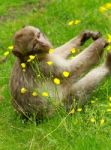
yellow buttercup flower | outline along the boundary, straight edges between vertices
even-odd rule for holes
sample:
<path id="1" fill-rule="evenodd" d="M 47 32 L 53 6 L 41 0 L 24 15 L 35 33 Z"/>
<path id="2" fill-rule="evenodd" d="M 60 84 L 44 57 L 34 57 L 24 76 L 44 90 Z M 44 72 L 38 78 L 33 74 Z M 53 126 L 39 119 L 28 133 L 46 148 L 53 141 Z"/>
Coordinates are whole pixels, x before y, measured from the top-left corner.
<path id="1" fill-rule="evenodd" d="M 103 119 L 100 120 L 100 125 L 103 125 L 105 122 L 105 120 Z"/>
<path id="2" fill-rule="evenodd" d="M 107 112 L 111 112 L 111 108 L 109 108 L 108 107 Z"/>
<path id="3" fill-rule="evenodd" d="M 58 78 L 54 78 L 54 83 L 58 85 L 60 84 L 60 79 Z"/>
<path id="4" fill-rule="evenodd" d="M 33 60 L 29 59 L 28 58 L 27 62 L 31 62 Z"/>
<path id="5" fill-rule="evenodd" d="M 42 96 L 47 97 L 49 96 L 48 92 L 44 92 L 43 91 Z"/>
<path id="6" fill-rule="evenodd" d="M 70 114 L 74 114 L 75 112 L 74 108 L 68 113 Z"/>
<path id="7" fill-rule="evenodd" d="M 96 120 L 95 118 L 91 118 L 90 120 L 93 124 L 94 122 L 95 124 Z"/>
<path id="8" fill-rule="evenodd" d="M 26 72 L 26 69 L 21 70 L 24 72 Z"/>
<path id="9" fill-rule="evenodd" d="M 110 106 L 111 108 L 111 102 L 107 104 Z"/>
<path id="10" fill-rule="evenodd" d="M 73 48 L 70 50 L 72 54 L 76 53 L 76 48 Z"/>
<path id="11" fill-rule="evenodd" d="M 72 21 L 69 21 L 68 24 L 70 26 L 72 26 L 74 23 L 73 19 Z"/>
<path id="12" fill-rule="evenodd" d="M 104 7 L 107 9 L 111 9 L 111 3 L 106 3 Z"/>
<path id="13" fill-rule="evenodd" d="M 93 100 L 91 100 L 91 104 L 94 104 L 96 102 Z"/>
<path id="14" fill-rule="evenodd" d="M 109 97 L 109 101 L 111 101 L 111 97 Z"/>
<path id="15" fill-rule="evenodd" d="M 8 51 L 4 52 L 4 56 L 8 56 L 10 53 L 11 52 Z"/>
<path id="16" fill-rule="evenodd" d="M 26 64 L 25 63 L 21 63 L 21 66 L 23 69 L 26 68 Z"/>
<path id="17" fill-rule="evenodd" d="M 32 92 L 32 96 L 36 97 L 38 95 L 37 92 L 33 91 L 35 92 Z"/>
<path id="18" fill-rule="evenodd" d="M 40 73 L 39 75 L 38 73 L 37 77 L 41 77 Z"/>
<path id="19" fill-rule="evenodd" d="M 34 60 L 36 56 L 34 55 L 29 55 L 29 60 L 28 58 L 27 62 L 30 62 Z"/>
<path id="20" fill-rule="evenodd" d="M 24 94 L 27 92 L 27 89 L 23 87 L 22 89 L 21 87 L 21 93 Z"/>
<path id="21" fill-rule="evenodd" d="M 111 34 L 106 35 L 108 36 L 107 40 L 110 44 L 111 42 Z"/>
<path id="22" fill-rule="evenodd" d="M 74 59 L 76 57 L 74 56 L 70 56 L 69 59 Z"/>
<path id="23" fill-rule="evenodd" d="M 78 108 L 77 111 L 80 112 L 82 111 L 82 108 Z"/>
<path id="24" fill-rule="evenodd" d="M 32 60 L 34 60 L 36 56 L 34 55 L 29 55 L 29 58 Z"/>
<path id="25" fill-rule="evenodd" d="M 67 78 L 68 76 L 69 78 L 70 72 L 64 71 L 63 74 L 63 76 Z"/>
<path id="26" fill-rule="evenodd" d="M 49 50 L 50 55 L 51 54 L 54 53 L 54 49 L 52 48 L 50 49 Z"/>
<path id="27" fill-rule="evenodd" d="M 109 51 L 111 51 L 111 45 L 107 46 L 106 50 Z"/>
<path id="28" fill-rule="evenodd" d="M 77 25 L 82 21 L 78 20 L 75 20 L 74 23 L 76 25 Z"/>
<path id="29" fill-rule="evenodd" d="M 14 47 L 13 46 L 9 46 L 8 48 L 9 50 L 13 50 Z"/>
<path id="30" fill-rule="evenodd" d="M 53 63 L 52 61 L 47 61 L 47 63 L 50 67 Z"/>
<path id="31" fill-rule="evenodd" d="M 75 25 L 77 25 L 82 21 L 78 20 L 72 20 L 68 22 L 69 27 L 70 26 Z"/>
<path id="32" fill-rule="evenodd" d="M 103 6 L 102 5 L 99 9 L 99 12 L 104 13 L 107 9 Z"/>

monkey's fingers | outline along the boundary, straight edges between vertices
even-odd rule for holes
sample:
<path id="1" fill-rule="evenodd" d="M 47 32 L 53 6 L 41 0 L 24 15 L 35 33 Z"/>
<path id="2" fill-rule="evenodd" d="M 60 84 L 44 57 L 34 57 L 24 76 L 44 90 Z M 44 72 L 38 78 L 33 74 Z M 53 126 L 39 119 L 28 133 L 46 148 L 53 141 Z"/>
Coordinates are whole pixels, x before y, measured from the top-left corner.
<path id="1" fill-rule="evenodd" d="M 101 37 L 101 33 L 100 32 L 96 32 L 88 30 L 87 30 L 82 33 L 81 34 L 81 45 L 83 45 L 85 41 L 89 39 L 89 38 L 93 38 L 91 39 L 96 40 Z"/>
<path id="2" fill-rule="evenodd" d="M 95 32 L 87 30 L 83 32 L 77 36 L 72 39 L 68 42 L 61 46 L 55 49 L 55 53 L 64 58 L 67 58 L 69 56 L 72 49 L 73 48 L 78 48 L 82 45 L 90 38 L 93 38 L 91 39 L 95 40 L 101 37 L 101 36 L 100 32 Z"/>

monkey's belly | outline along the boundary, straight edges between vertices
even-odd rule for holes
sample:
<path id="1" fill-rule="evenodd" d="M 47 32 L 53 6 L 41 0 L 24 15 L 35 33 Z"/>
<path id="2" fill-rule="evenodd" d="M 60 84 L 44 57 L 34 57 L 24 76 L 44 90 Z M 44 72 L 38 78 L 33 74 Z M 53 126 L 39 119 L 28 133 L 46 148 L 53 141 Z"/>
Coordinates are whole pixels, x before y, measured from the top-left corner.
<path id="1" fill-rule="evenodd" d="M 55 85 L 50 79 L 49 81 L 39 82 L 38 85 L 38 92 L 41 93 L 42 96 L 44 92 L 47 93 L 49 98 L 51 98 L 51 100 L 59 103 L 60 101 L 60 104 L 63 98 L 63 95 L 64 91 L 62 85 Z"/>

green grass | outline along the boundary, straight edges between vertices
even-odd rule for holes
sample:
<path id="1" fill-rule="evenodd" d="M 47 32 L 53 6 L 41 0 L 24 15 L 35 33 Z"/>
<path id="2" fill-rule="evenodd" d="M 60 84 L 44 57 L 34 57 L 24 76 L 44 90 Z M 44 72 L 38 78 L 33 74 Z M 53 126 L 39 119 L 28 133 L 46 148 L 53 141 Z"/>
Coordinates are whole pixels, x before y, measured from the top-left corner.
<path id="1" fill-rule="evenodd" d="M 54 150 L 64 150 L 62 149 L 69 150 L 111 150 L 111 113 L 106 112 L 108 105 L 108 99 L 111 95 L 111 78 L 109 77 L 94 91 L 92 95 L 91 100 L 96 100 L 96 103 L 87 105 L 85 112 L 79 112 L 71 116 L 67 116 L 67 114 L 63 112 L 59 112 L 52 118 L 48 120 L 44 120 L 42 124 L 37 125 L 33 122 L 25 122 L 15 113 L 11 104 L 11 99 L 9 87 L 9 81 L 11 70 L 15 59 L 11 54 L 5 63 L 0 65 L 0 91 L 3 98 L 0 102 L 0 150 Z M 31 25 L 39 27 L 43 32 L 45 32 L 54 45 L 55 47 L 67 41 L 71 38 L 78 34 L 82 31 L 86 29 L 95 30 L 102 32 L 105 38 L 106 34 L 111 32 L 111 12 L 107 15 L 102 14 L 98 12 L 99 7 L 109 0 L 75 0 L 50 0 L 52 1 L 44 0 L 10 0 L 9 2 L 6 0 L 0 0 L 0 56 L 2 57 L 5 50 L 7 50 L 7 47 L 13 43 L 13 34 L 24 25 Z M 71 27 L 67 26 L 68 21 L 73 19 L 79 19 L 82 21 L 79 25 Z M 97 118 L 96 119 L 96 123 L 91 123 L 90 119 L 93 117 Z M 100 126 L 100 121 L 103 117 L 105 120 L 104 125 Z"/>

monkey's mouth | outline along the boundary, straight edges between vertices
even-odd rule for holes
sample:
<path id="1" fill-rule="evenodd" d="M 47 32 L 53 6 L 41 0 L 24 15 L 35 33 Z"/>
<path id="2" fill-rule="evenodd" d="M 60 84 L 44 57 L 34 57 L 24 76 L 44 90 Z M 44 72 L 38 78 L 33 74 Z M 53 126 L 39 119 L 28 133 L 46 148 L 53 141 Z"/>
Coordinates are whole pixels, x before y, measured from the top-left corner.
<path id="1" fill-rule="evenodd" d="M 47 54 L 48 53 L 50 48 L 51 48 L 53 47 L 49 44 L 40 43 L 42 44 L 38 45 L 35 45 L 37 46 L 32 49 L 37 52 L 35 53 L 37 54 Z"/>
<path id="2" fill-rule="evenodd" d="M 53 46 L 49 43 L 42 43 L 43 42 L 41 42 L 40 46 L 41 44 L 40 49 L 43 51 L 49 51 L 49 49 Z"/>

